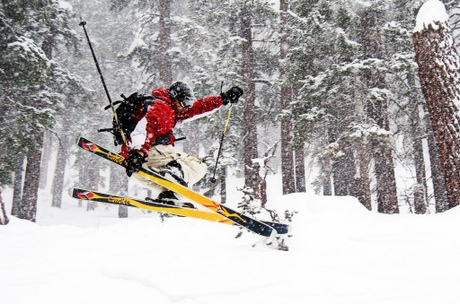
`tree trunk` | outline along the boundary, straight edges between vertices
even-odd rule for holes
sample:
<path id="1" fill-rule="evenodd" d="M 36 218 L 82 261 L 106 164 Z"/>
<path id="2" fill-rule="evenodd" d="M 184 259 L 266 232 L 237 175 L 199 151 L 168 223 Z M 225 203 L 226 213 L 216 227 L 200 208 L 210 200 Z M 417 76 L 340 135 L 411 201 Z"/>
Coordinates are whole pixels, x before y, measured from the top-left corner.
<path id="1" fill-rule="evenodd" d="M 332 168 L 331 161 L 329 158 L 323 157 L 324 158 L 320 159 L 319 164 L 321 174 L 320 176 L 321 180 L 320 180 L 322 191 L 323 189 L 322 194 L 325 196 L 332 196 L 332 187 L 331 176 Z"/>
<path id="2" fill-rule="evenodd" d="M 0 216 L 0 225 L 7 225 L 9 223 L 9 219 L 8 219 L 4 203 L 2 197 L 2 188 L 0 188 L 0 207 L 1 211 Z"/>
<path id="3" fill-rule="evenodd" d="M 384 213 L 399 213 L 398 199 L 391 145 L 386 138 L 379 138 L 372 143 L 372 157 L 375 163 L 374 170 L 376 181 L 378 211 Z M 357 29 L 358 37 L 358 41 L 362 46 L 363 58 L 373 58 L 385 60 L 386 54 L 383 43 L 384 39 L 381 28 L 381 23 L 373 7 L 371 6 L 363 9 L 359 15 L 359 25 Z M 362 79 L 369 91 L 369 96 L 365 104 L 366 114 L 380 129 L 389 131 L 388 106 L 388 98 L 383 94 L 378 97 L 372 97 L 371 90 L 376 89 L 383 92 L 387 89 L 386 78 L 386 74 L 379 69 L 370 69 L 362 71 Z"/>
<path id="4" fill-rule="evenodd" d="M 417 94 L 410 94 L 411 101 L 409 105 L 409 121 L 412 140 L 413 156 L 417 183 L 414 188 L 414 210 L 416 214 L 425 214 L 428 210 L 428 191 L 426 175 L 426 170 L 423 147 L 423 138 L 426 134 L 426 127 L 421 118 L 420 117 L 420 112 L 419 107 L 420 105 Z M 415 75 L 408 73 L 407 78 L 408 83 L 411 88 L 415 88 Z"/>
<path id="5" fill-rule="evenodd" d="M 371 183 L 369 175 L 370 161 L 370 157 L 368 152 L 364 149 L 360 149 L 358 152 L 359 164 L 359 177 L 357 181 L 359 185 L 357 196 L 358 200 L 369 210 L 372 210 L 372 204 L 371 189 L 370 187 Z"/>
<path id="6" fill-rule="evenodd" d="M 302 148 L 297 148 L 295 151 L 295 178 L 296 182 L 295 183 L 296 187 L 295 192 L 306 192 L 306 187 L 305 166 L 305 156 L 304 149 Z"/>
<path id="7" fill-rule="evenodd" d="M 459 58 L 453 46 L 451 32 L 446 23 L 438 22 L 436 30 L 431 24 L 422 30 L 414 33 L 413 39 L 416 55 L 416 60 L 419 67 L 419 76 L 422 88 L 426 101 L 436 144 L 438 148 L 441 166 L 446 186 L 446 190 L 450 208 L 460 205 L 460 127 L 457 103 L 460 98 L 460 85 Z"/>
<path id="8" fill-rule="evenodd" d="M 378 212 L 391 214 L 399 212 L 396 183 L 391 145 L 383 139 L 374 142 L 373 152 L 373 156 L 375 163 L 375 174 L 377 186 L 377 206 Z M 381 129 L 389 131 L 388 108 L 388 100 L 384 98 L 370 100 L 367 106 L 367 114 Z M 365 76 L 370 86 L 382 89 L 385 88 L 385 82 L 383 74 L 378 71 L 374 73 L 368 72 Z"/>
<path id="9" fill-rule="evenodd" d="M 44 131 L 37 129 L 33 130 L 35 138 L 34 147 L 29 149 L 27 156 L 27 164 L 23 189 L 22 203 L 20 208 L 18 217 L 24 219 L 34 222 L 36 221 L 36 217 L 38 198 L 38 193 L 40 182 L 40 173 L 44 136 Z M 48 59 L 52 60 L 52 51 L 55 44 L 55 35 L 56 31 L 51 24 L 42 43 L 41 48 Z"/>
<path id="10" fill-rule="evenodd" d="M 118 195 L 126 195 L 128 192 L 128 185 L 129 183 L 127 175 L 120 169 L 115 167 L 115 165 L 111 165 L 110 170 L 109 189 L 110 193 Z M 119 205 L 118 210 L 118 218 L 128 218 L 128 207 Z"/>
<path id="11" fill-rule="evenodd" d="M 287 194 L 294 193 L 296 190 L 294 155 L 292 147 L 292 120 L 284 118 L 281 122 L 281 162 L 282 186 L 283 194 Z M 289 8 L 289 0 L 280 0 L 280 9 L 281 13 L 280 18 L 281 27 L 280 48 L 280 60 L 282 61 L 286 58 L 289 48 L 288 35 L 285 28 L 287 26 L 286 15 Z M 281 85 L 281 108 L 285 111 L 288 107 L 292 100 L 292 87 L 287 84 L 283 83 Z M 285 82 L 286 72 L 281 62 L 280 75 L 280 79 Z"/>
<path id="12" fill-rule="evenodd" d="M 433 186 L 433 193 L 435 200 L 435 209 L 437 213 L 440 213 L 449 210 L 449 205 L 447 195 L 445 182 L 443 174 L 441 167 L 439 155 L 437 146 L 435 142 L 431 124 L 428 119 L 426 122 L 426 127 L 428 131 L 427 139 L 428 145 L 430 164 L 431 174 L 431 178 Z"/>
<path id="13" fill-rule="evenodd" d="M 69 151 L 70 141 L 67 135 L 63 131 L 63 133 L 58 144 L 58 149 L 57 158 L 52 190 L 53 197 L 52 200 L 52 207 L 60 208 L 62 201 L 62 195 L 64 187 L 64 181 L 66 165 L 69 158 Z M 67 130 L 68 126 L 67 120 L 64 120 L 63 130 Z"/>
<path id="14" fill-rule="evenodd" d="M 129 214 L 128 208 L 129 207 L 120 205 L 118 209 L 118 217 L 121 218 L 128 218 L 128 212 Z"/>
<path id="15" fill-rule="evenodd" d="M 244 96 L 245 98 L 243 113 L 244 128 L 243 133 L 243 144 L 244 166 L 245 184 L 250 188 L 254 189 L 257 181 L 256 170 L 254 170 L 252 160 L 258 158 L 258 142 L 257 129 L 256 125 L 257 121 L 254 117 L 255 107 L 255 93 L 254 70 L 254 58 L 252 36 L 252 21 L 249 13 L 242 13 L 241 18 L 241 36 L 243 40 L 242 45 L 242 55 L 243 77 L 243 81 L 246 85 L 247 89 Z"/>
<path id="16" fill-rule="evenodd" d="M 397 197 L 396 183 L 394 171 L 393 157 L 390 149 L 384 145 L 381 144 L 374 148 L 375 172 L 377 187 L 377 206 L 378 212 L 390 214 L 399 213 L 399 209 Z"/>
<path id="17" fill-rule="evenodd" d="M 281 128 L 281 162 L 282 184 L 283 195 L 289 194 L 295 192 L 295 182 L 294 159 L 294 154 L 292 148 L 292 125 L 291 121 L 287 119 L 283 119 L 280 126 Z M 289 100 L 286 94 L 286 88 L 281 88 L 281 97 L 283 101 Z"/>
<path id="18" fill-rule="evenodd" d="M 43 132 L 37 132 L 35 139 L 35 149 L 30 150 L 27 154 L 27 163 L 25 176 L 24 187 L 22 202 L 19 213 L 18 218 L 25 219 L 34 222 L 36 221 L 36 217 L 38 197 L 40 174 L 41 153 L 43 146 Z"/>
<path id="19" fill-rule="evenodd" d="M 87 156 L 82 150 L 77 156 L 77 167 L 79 171 L 79 184 L 84 188 L 98 190 L 100 177 L 99 170 L 100 165 L 98 161 L 95 157 L 85 157 Z M 86 201 L 87 205 L 87 210 L 94 210 L 97 205 L 97 203 L 93 201 Z M 82 206 L 82 201 L 80 201 L 79 206 Z"/>
<path id="20" fill-rule="evenodd" d="M 227 178 L 227 166 L 221 166 L 221 170 L 220 168 L 221 173 L 219 178 L 220 182 L 220 188 L 221 204 L 225 204 L 227 199 L 226 176 Z"/>
<path id="21" fill-rule="evenodd" d="M 25 158 L 26 157 L 22 156 L 18 159 L 14 176 L 13 193 L 13 198 L 11 214 L 13 216 L 18 216 L 20 212 L 21 204 L 22 206 L 23 182 L 23 178 L 24 164 Z"/>
<path id="22" fill-rule="evenodd" d="M 334 194 L 337 196 L 342 196 L 353 195 L 357 192 L 355 184 L 356 169 L 354 156 L 352 151 L 345 147 L 340 151 L 344 152 L 342 156 L 335 158 L 332 165 L 333 175 Z"/>
<path id="23" fill-rule="evenodd" d="M 45 131 L 43 149 L 42 162 L 40 172 L 40 189 L 45 189 L 47 184 L 48 174 L 48 169 L 51 156 L 52 147 L 52 143 L 51 136 L 49 131 Z"/>
<path id="24" fill-rule="evenodd" d="M 159 3 L 159 48 L 158 52 L 159 72 L 159 78 L 163 85 L 168 86 L 172 84 L 173 78 L 172 79 L 171 61 L 168 55 L 168 51 L 170 50 L 171 46 L 171 33 L 170 20 L 171 0 L 160 0 Z"/>

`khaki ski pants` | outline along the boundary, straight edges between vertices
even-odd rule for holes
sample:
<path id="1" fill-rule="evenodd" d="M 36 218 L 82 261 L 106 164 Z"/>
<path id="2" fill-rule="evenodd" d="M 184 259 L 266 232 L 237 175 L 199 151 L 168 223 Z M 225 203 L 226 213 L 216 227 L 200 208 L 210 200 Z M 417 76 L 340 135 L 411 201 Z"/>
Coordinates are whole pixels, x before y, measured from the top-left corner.
<path id="1" fill-rule="evenodd" d="M 207 171 L 207 166 L 202 160 L 202 159 L 192 154 L 188 154 L 172 145 L 156 145 L 151 147 L 147 161 L 142 166 L 147 169 L 151 167 L 160 169 L 165 166 L 170 162 L 175 160 L 180 164 L 184 175 L 184 180 L 190 188 L 204 177 Z M 164 191 L 164 188 L 157 185 L 134 173 L 131 178 L 136 182 L 139 182 L 145 186 L 146 186 L 160 192 Z"/>

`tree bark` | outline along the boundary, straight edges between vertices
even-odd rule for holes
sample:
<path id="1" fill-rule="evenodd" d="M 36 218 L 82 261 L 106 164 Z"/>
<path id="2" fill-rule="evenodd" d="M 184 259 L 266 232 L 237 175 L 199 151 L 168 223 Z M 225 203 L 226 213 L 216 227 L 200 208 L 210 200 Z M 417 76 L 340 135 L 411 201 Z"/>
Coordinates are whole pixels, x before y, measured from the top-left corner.
<path id="1" fill-rule="evenodd" d="M 419 67 L 419 76 L 422 88 L 426 101 L 435 140 L 438 148 L 441 167 L 445 181 L 448 200 L 450 209 L 460 204 L 460 127 L 457 102 L 460 98 L 460 83 L 459 58 L 452 43 L 451 31 L 445 23 L 437 22 L 437 28 L 433 28 L 432 24 L 420 31 L 414 33 L 413 39 L 416 55 L 416 60 Z"/>
<path id="2" fill-rule="evenodd" d="M 385 138 L 379 138 L 372 143 L 372 157 L 374 160 L 374 173 L 376 181 L 377 195 L 377 206 L 378 212 L 385 213 L 399 213 L 398 199 L 391 145 Z M 375 8 L 371 6 L 363 9 L 359 15 L 359 25 L 357 29 L 357 41 L 361 43 L 364 58 L 373 58 L 385 60 L 386 51 L 382 42 L 384 39 L 381 28 L 382 26 L 381 19 Z M 388 111 L 388 98 L 384 95 L 374 98 L 369 93 L 369 97 L 365 104 L 366 114 L 381 129 L 386 131 L 390 130 L 389 126 Z M 368 88 L 383 91 L 387 89 L 386 78 L 386 74 L 380 69 L 363 70 L 362 76 L 363 80 Z"/>
<path id="3" fill-rule="evenodd" d="M 36 218 L 40 173 L 41 154 L 43 143 L 43 132 L 37 132 L 35 139 L 35 149 L 30 150 L 27 154 L 27 163 L 25 177 L 23 194 L 21 207 L 20 208 L 18 218 L 25 219 L 36 223 Z"/>
<path id="4" fill-rule="evenodd" d="M 372 206 L 371 187 L 370 189 L 371 181 L 369 175 L 370 161 L 370 157 L 368 152 L 364 149 L 360 149 L 358 152 L 359 164 L 359 177 L 357 181 L 359 185 L 357 196 L 358 200 L 369 210 L 372 210 Z"/>
<path id="5" fill-rule="evenodd" d="M 357 192 L 355 183 L 356 169 L 354 156 L 352 151 L 349 148 L 345 147 L 341 150 L 343 153 L 343 155 L 334 159 L 332 166 L 333 174 L 334 195 L 339 196 L 355 195 Z"/>
<path id="6" fill-rule="evenodd" d="M 69 158 L 69 151 L 70 141 L 67 135 L 63 131 L 63 133 L 58 144 L 58 149 L 57 158 L 52 190 L 53 197 L 52 200 L 52 207 L 60 208 L 62 201 L 62 195 L 64 187 L 64 180 L 65 174 L 66 164 Z M 67 120 L 64 120 L 63 130 L 67 130 L 68 126 Z"/>
<path id="7" fill-rule="evenodd" d="M 330 158 L 323 157 L 323 158 L 319 160 L 319 166 L 321 173 L 320 179 L 321 178 L 320 182 L 323 192 L 322 190 L 322 195 L 327 196 L 331 196 L 333 195 L 332 190 L 332 184 L 331 179 L 332 171 L 332 167 Z"/>
<path id="8" fill-rule="evenodd" d="M 7 225 L 9 223 L 9 219 L 8 219 L 4 203 L 2 197 L 2 188 L 0 188 L 0 212 L 1 210 L 0 217 L 0 225 Z"/>
<path id="9" fill-rule="evenodd" d="M 35 139 L 34 146 L 30 148 L 27 154 L 27 163 L 23 190 L 22 203 L 17 217 L 35 222 L 36 218 L 38 199 L 38 192 L 40 184 L 40 173 L 44 136 L 44 131 L 38 128 L 32 131 L 34 134 Z M 41 47 L 47 58 L 51 61 L 53 48 L 55 44 L 55 39 L 56 29 L 51 24 L 42 43 Z M 51 80 L 48 77 L 48 82 Z"/>
<path id="10" fill-rule="evenodd" d="M 48 169 L 51 156 L 52 147 L 52 143 L 51 136 L 49 131 L 46 131 L 44 137 L 44 147 L 43 151 L 41 168 L 40 173 L 40 189 L 45 189 L 47 184 L 48 174 Z"/>
<path id="11" fill-rule="evenodd" d="M 255 107 L 255 93 L 254 70 L 254 58 L 252 32 L 252 19 L 249 12 L 246 10 L 241 13 L 241 37 L 243 38 L 242 47 L 242 55 L 243 81 L 246 85 L 247 89 L 245 93 L 245 99 L 243 113 L 244 126 L 243 135 L 244 172 L 245 178 L 245 184 L 250 188 L 255 189 L 257 178 L 256 173 L 259 173 L 253 167 L 253 159 L 258 158 L 258 142 L 257 127 L 256 125 L 257 121 L 254 117 Z"/>
<path id="12" fill-rule="evenodd" d="M 294 154 L 292 148 L 292 122 L 288 119 L 283 119 L 280 124 L 281 130 L 281 162 L 282 184 L 282 190 L 284 195 L 296 192 L 295 191 L 295 187 Z M 286 91 L 291 91 L 287 88 L 281 88 L 281 98 L 283 103 L 285 103 L 284 108 L 289 104 L 289 97 L 290 93 L 286 93 Z"/>
<path id="13" fill-rule="evenodd" d="M 440 213 L 449 210 L 449 205 L 446 190 L 445 180 L 443 174 L 441 167 L 439 155 L 437 146 L 433 135 L 431 123 L 430 123 L 429 119 L 425 122 L 428 133 L 427 138 L 428 146 L 430 163 L 432 186 L 433 184 L 433 193 L 435 200 L 435 207 L 436 213 Z"/>
<path id="14" fill-rule="evenodd" d="M 392 150 L 389 143 L 384 141 L 386 139 L 381 139 L 373 143 L 373 147 L 374 169 L 377 187 L 377 206 L 378 212 L 390 214 L 399 213 L 396 182 L 393 159 Z M 377 100 L 371 100 L 368 102 L 367 111 L 368 116 L 383 130 L 389 130 L 388 109 L 388 100 L 384 98 Z M 379 72 L 374 73 L 368 73 L 365 76 L 370 86 L 382 89 L 385 87 L 385 82 L 383 74 Z"/>
<path id="15" fill-rule="evenodd" d="M 171 61 L 168 56 L 168 52 L 171 47 L 171 33 L 170 20 L 171 0 L 159 0 L 159 48 L 158 52 L 159 72 L 159 78 L 163 85 L 167 86 L 171 85 L 173 80 L 172 76 Z"/>
<path id="16" fill-rule="evenodd" d="M 220 188 L 221 204 L 225 204 L 227 200 L 227 189 L 226 184 L 227 170 L 227 166 L 221 166 L 221 170 L 220 168 L 221 173 L 219 178 Z"/>
<path id="17" fill-rule="evenodd" d="M 413 139 L 412 145 L 413 147 L 414 161 L 416 177 L 416 184 L 414 190 L 414 212 L 417 214 L 425 214 L 427 211 L 427 206 L 425 198 L 427 197 L 426 192 L 427 187 L 426 182 L 426 171 L 423 152 L 422 135 L 420 128 L 420 121 L 418 108 L 418 104 L 414 101 L 410 109 L 409 119 L 411 128 L 411 135 Z"/>
<path id="18" fill-rule="evenodd" d="M 374 148 L 375 172 L 377 187 L 377 206 L 378 212 L 390 214 L 399 213 L 399 209 L 397 197 L 395 174 L 394 173 L 394 167 L 392 154 L 390 149 L 382 144 L 381 144 Z"/>
<path id="19" fill-rule="evenodd" d="M 295 150 L 295 177 L 296 181 L 295 183 L 296 187 L 295 192 L 299 193 L 302 192 L 306 192 L 306 187 L 305 166 L 305 156 L 304 149 L 302 148 L 298 148 L 296 149 Z"/>
<path id="20" fill-rule="evenodd" d="M 292 131 L 292 122 L 289 118 L 281 119 L 281 162 L 282 184 L 282 188 L 283 194 L 287 194 L 294 193 L 296 190 L 294 155 L 292 147 L 292 138 L 293 140 Z M 289 0 L 280 0 L 280 13 L 281 11 L 280 20 L 281 31 L 280 44 L 280 60 L 283 61 L 287 56 L 289 48 L 288 35 L 286 32 L 286 15 L 289 8 Z M 284 110 L 288 108 L 292 100 L 292 87 L 285 83 L 281 83 L 281 108 Z M 284 82 L 286 82 L 286 72 L 281 62 L 280 75 L 280 79 Z"/>
<path id="21" fill-rule="evenodd" d="M 11 214 L 13 216 L 18 216 L 20 212 L 21 204 L 22 206 L 23 181 L 23 177 L 24 165 L 25 157 L 21 156 L 18 160 L 16 165 L 16 169 L 14 174 L 13 193 L 13 198 Z"/>

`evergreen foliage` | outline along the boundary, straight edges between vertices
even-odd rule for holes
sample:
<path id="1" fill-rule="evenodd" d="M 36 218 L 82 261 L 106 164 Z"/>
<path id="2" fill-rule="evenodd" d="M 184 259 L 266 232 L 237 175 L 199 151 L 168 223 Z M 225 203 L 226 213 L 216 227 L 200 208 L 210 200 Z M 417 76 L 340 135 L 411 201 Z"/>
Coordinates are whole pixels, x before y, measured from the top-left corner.
<path id="1" fill-rule="evenodd" d="M 64 12 L 55 1 L 31 1 L 24 3 L 20 1 L 9 1 L 0 3 L 0 29 L 1 33 L 0 48 L 2 55 L 0 59 L 0 81 L 2 85 L 0 89 L 0 105 L 2 114 L 0 118 L 0 185 L 11 182 L 10 175 L 15 169 L 18 157 L 37 148 L 35 144 L 38 136 L 53 125 L 53 116 L 61 105 L 62 96 L 58 92 L 59 81 L 65 77 L 57 64 L 48 58 L 46 51 L 42 46 L 46 44 L 46 39 L 55 34 L 51 29 L 59 28 L 61 33 L 65 33 L 63 25 L 58 23 L 66 18 L 60 17 Z"/>
<path id="2" fill-rule="evenodd" d="M 290 150 L 311 156 L 319 174 L 314 184 L 322 194 L 355 195 L 370 209 L 376 204 L 379 188 L 392 188 L 376 179 L 380 155 L 385 154 L 384 166 L 387 172 L 394 171 L 393 164 L 410 172 L 398 187 L 401 198 L 413 189 L 424 189 L 424 204 L 429 201 L 429 176 L 425 176 L 423 154 L 430 132 L 426 129 L 425 104 L 418 80 L 411 37 L 416 13 L 424 0 L 335 1 L 317 0 L 289 0 L 290 9 L 283 15 L 287 23 L 280 24 L 280 13 L 271 1 L 260 0 L 230 1 L 104 0 L 100 1 L 70 0 L 66 1 L 46 0 L 23 1 L 13 0 L 0 3 L 0 153 L 0 184 L 11 183 L 12 172 L 18 169 L 18 159 L 38 149 L 36 145 L 45 130 L 53 129 L 51 147 L 59 147 L 64 153 L 58 169 L 63 175 L 58 179 L 62 185 L 70 154 L 69 146 L 76 133 L 92 132 L 91 137 L 105 144 L 112 142 L 110 136 L 97 134 L 96 130 L 111 125 L 111 113 L 102 111 L 107 101 L 83 34 L 78 27 L 79 16 L 88 22 L 88 29 L 107 84 L 114 100 L 122 93 L 126 95 L 136 91 L 149 94 L 153 87 L 168 86 L 160 76 L 166 64 L 173 79 L 189 83 L 198 98 L 219 93 L 233 85 L 241 86 L 254 97 L 254 107 L 250 109 L 251 119 L 243 118 L 250 95 L 246 94 L 234 108 L 223 148 L 221 163 L 234 167 L 237 172 L 243 171 L 243 144 L 249 123 L 255 123 L 257 139 L 255 155 L 279 141 L 279 124 L 281 120 L 292 122 Z M 214 114 L 178 127 L 178 136 L 186 135 L 183 149 L 205 157 L 212 171 L 227 112 L 224 108 Z M 445 1 L 456 40 L 459 26 L 457 1 Z M 81 174 L 81 182 L 93 184 L 113 183 L 100 180 L 98 170 L 93 170 L 91 179 L 85 178 L 90 174 Z M 247 44 L 243 31 L 251 28 L 251 56 L 244 58 L 242 50 Z M 293 99 L 287 108 L 283 103 L 281 93 L 282 87 L 288 87 Z M 166 24 L 171 41 L 162 46 L 159 29 Z M 253 69 L 250 80 L 243 77 L 248 57 Z M 159 13 L 170 8 L 169 18 L 164 19 Z M 285 47 L 286 57 L 280 60 L 280 47 Z M 278 155 L 273 164 L 279 168 Z M 92 163 L 91 168 L 104 165 Z"/>

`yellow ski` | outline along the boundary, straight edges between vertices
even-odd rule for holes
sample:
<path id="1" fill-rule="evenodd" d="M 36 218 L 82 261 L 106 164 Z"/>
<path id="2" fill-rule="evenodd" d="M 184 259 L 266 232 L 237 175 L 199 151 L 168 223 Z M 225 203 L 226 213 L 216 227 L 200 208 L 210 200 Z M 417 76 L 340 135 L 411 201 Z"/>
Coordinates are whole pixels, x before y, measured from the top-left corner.
<path id="1" fill-rule="evenodd" d="M 285 224 L 279 223 L 265 222 L 254 219 L 220 204 L 182 185 L 170 181 L 164 178 L 156 172 L 143 168 L 136 173 L 148 179 L 157 184 L 175 192 L 193 201 L 226 218 L 236 224 L 262 236 L 271 237 L 277 234 L 287 234 L 289 231 L 289 226 Z M 113 153 L 106 149 L 82 137 L 80 137 L 77 144 L 83 149 L 109 160 L 124 167 L 126 166 L 125 158 L 118 154 Z"/>
<path id="2" fill-rule="evenodd" d="M 69 192 L 70 196 L 82 200 L 87 200 L 110 204 L 121 205 L 154 211 L 157 212 L 166 213 L 174 215 L 190 217 L 200 219 L 232 225 L 235 224 L 225 217 L 217 213 L 204 211 L 196 209 L 179 207 L 177 206 L 164 204 L 159 201 L 145 201 L 132 198 L 113 195 L 79 188 L 71 188 Z"/>

